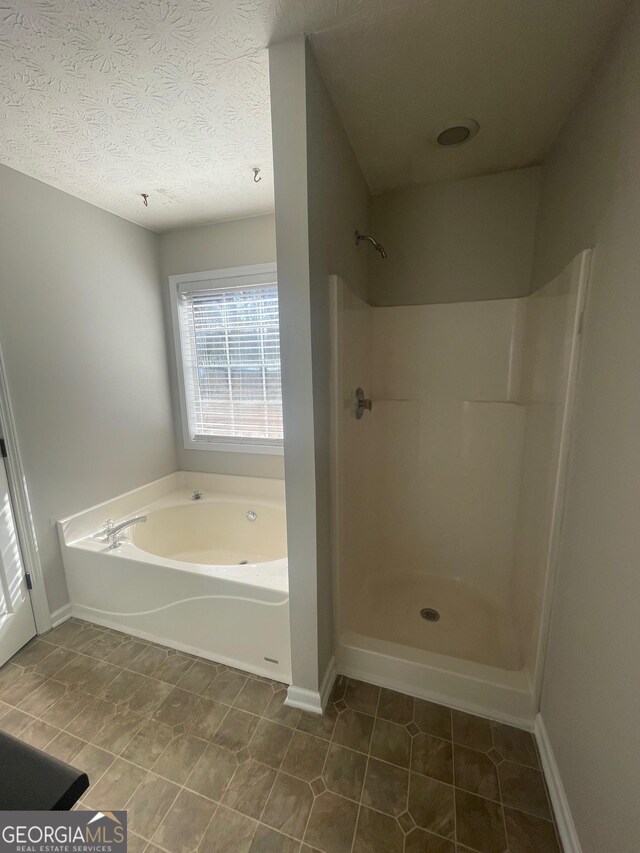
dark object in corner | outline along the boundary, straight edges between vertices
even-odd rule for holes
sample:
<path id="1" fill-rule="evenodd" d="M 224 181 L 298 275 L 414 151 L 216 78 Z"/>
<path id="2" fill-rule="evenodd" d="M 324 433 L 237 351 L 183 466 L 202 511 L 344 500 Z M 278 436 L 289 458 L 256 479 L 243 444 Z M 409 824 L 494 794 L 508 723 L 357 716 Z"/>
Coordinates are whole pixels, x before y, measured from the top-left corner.
<path id="1" fill-rule="evenodd" d="M 55 758 L 5 733 L 0 732 L 0 810 L 70 810 L 90 785 L 86 774 Z"/>

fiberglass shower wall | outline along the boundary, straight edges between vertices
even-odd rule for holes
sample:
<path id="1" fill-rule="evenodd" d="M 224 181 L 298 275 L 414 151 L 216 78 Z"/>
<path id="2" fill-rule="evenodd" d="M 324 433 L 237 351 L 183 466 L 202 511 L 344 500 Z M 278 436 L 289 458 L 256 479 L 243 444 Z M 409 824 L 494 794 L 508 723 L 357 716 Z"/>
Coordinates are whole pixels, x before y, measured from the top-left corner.
<path id="1" fill-rule="evenodd" d="M 525 309 L 521 334 L 518 398 L 526 413 L 526 427 L 524 437 L 511 602 L 524 666 L 534 675 L 534 690 L 539 690 L 554 574 L 559 532 L 562 516 L 568 450 L 592 251 L 586 250 L 578 255 L 557 277 L 525 299 Z"/>
<path id="2" fill-rule="evenodd" d="M 530 297 L 401 307 L 371 307 L 339 280 L 334 280 L 334 482 L 337 498 L 334 510 L 338 642 L 357 646 L 361 638 L 374 638 L 378 651 L 402 659 L 413 649 L 436 655 L 438 665 L 460 670 L 460 661 L 483 666 L 476 672 L 489 682 L 503 672 L 519 690 L 531 690 L 525 671 L 534 671 L 543 622 L 544 598 L 561 494 L 562 456 L 570 409 L 571 378 L 576 366 L 578 316 L 583 295 L 588 253 L 582 253 L 562 275 Z M 373 410 L 356 420 L 353 395 L 360 385 L 373 400 Z M 439 611 L 439 622 L 426 623 L 419 612 L 425 607 Z"/>
<path id="3" fill-rule="evenodd" d="M 344 309 L 340 333 L 343 337 L 341 410 L 344 420 L 342 460 L 346 461 L 341 504 L 345 545 L 343 583 L 349 604 L 341 615 L 343 630 L 509 669 L 521 667 L 509 606 L 524 425 L 523 411 L 514 398 L 515 342 L 521 308 L 519 300 L 380 308 L 367 307 L 342 284 Z M 373 411 L 358 421 L 353 417 L 353 392 L 358 384 L 374 399 Z M 428 626 L 419 614 L 423 607 L 439 610 L 440 622 Z"/>

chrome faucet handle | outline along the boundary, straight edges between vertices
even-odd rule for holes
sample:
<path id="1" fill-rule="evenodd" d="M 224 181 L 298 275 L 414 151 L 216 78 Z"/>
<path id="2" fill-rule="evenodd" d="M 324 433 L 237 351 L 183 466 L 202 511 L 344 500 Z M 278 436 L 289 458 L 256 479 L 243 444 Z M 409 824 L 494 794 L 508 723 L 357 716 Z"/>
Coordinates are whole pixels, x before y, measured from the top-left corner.
<path id="1" fill-rule="evenodd" d="M 105 538 L 109 538 L 111 536 L 111 532 L 115 524 L 113 520 L 109 518 L 103 524 L 103 529 Z"/>
<path id="2" fill-rule="evenodd" d="M 116 532 L 111 534 L 108 536 L 109 544 L 109 550 L 115 550 L 119 549 L 121 545 L 124 538 L 120 533 Z"/>
<path id="3" fill-rule="evenodd" d="M 193 500 L 200 500 L 202 497 L 202 493 L 201 491 L 197 489 L 193 491 L 191 498 Z"/>

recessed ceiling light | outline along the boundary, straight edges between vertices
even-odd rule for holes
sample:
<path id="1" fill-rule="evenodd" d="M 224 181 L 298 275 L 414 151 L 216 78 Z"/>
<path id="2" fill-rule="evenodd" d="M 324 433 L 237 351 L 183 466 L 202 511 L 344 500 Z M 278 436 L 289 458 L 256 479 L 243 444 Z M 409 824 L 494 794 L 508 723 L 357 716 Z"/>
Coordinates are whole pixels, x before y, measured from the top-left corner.
<path id="1" fill-rule="evenodd" d="M 470 140 L 479 131 L 479 123 L 472 119 L 461 119 L 447 123 L 444 127 L 439 128 L 434 135 L 434 140 L 439 146 L 448 147 L 460 145 Z"/>

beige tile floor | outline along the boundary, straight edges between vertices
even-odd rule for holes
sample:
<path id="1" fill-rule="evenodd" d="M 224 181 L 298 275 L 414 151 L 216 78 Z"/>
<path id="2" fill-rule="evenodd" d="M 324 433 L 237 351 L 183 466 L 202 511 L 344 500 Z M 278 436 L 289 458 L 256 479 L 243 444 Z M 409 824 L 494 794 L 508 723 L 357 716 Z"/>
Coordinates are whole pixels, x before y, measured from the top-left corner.
<path id="1" fill-rule="evenodd" d="M 285 686 L 73 619 L 27 645 L 0 670 L 0 728 L 87 772 L 92 783 L 79 807 L 95 809 L 128 809 L 130 853 L 188 853 L 195 850 L 205 853 L 293 853 L 316 850 L 325 853 L 560 853 L 534 740 L 526 732 L 354 680 L 338 679 L 324 718 L 285 707 Z"/>

